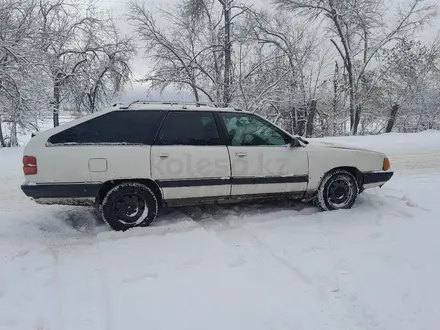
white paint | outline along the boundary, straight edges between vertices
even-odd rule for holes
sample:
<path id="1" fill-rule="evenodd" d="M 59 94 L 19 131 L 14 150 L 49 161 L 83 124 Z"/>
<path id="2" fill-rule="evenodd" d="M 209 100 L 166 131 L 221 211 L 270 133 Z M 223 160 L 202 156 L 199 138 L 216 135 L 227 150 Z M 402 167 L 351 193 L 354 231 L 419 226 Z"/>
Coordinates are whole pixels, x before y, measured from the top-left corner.
<path id="1" fill-rule="evenodd" d="M 342 167 L 353 167 L 362 172 L 380 171 L 383 167 L 383 163 L 386 156 L 385 154 L 360 148 L 343 146 L 336 144 L 330 144 L 318 143 L 313 141 L 305 148 L 309 157 L 309 182 L 308 189 L 313 191 L 317 189 L 325 173 L 335 168 Z"/>
<path id="2" fill-rule="evenodd" d="M 193 187 L 169 188 L 163 189 L 165 199 L 196 198 L 219 196 L 289 192 L 316 191 L 325 173 L 335 168 L 347 166 L 356 168 L 362 172 L 381 171 L 386 154 L 349 146 L 342 146 L 334 144 L 314 141 L 303 147 L 276 146 L 264 147 L 188 146 L 170 146 L 108 145 L 74 145 L 46 146 L 47 139 L 54 134 L 107 112 L 119 109 L 113 108 L 68 123 L 62 126 L 42 132 L 31 139 L 25 149 L 24 155 L 37 156 L 38 174 L 25 177 L 31 183 L 50 183 L 99 182 L 122 179 L 185 180 L 200 179 L 285 177 L 309 175 L 309 183 L 293 183 L 246 185 L 231 185 L 225 181 L 225 185 Z M 174 109 L 183 107 L 180 105 L 135 104 L 134 109 Z M 89 170 L 89 159 L 106 159 L 106 171 L 100 163 L 97 170 Z M 229 109 L 206 107 L 188 107 L 189 110 L 233 111 Z"/>
<path id="3" fill-rule="evenodd" d="M 197 179 L 217 179 L 231 176 L 228 151 L 226 146 L 153 146 L 151 152 L 151 177 L 155 180 L 174 180 Z M 194 198 L 197 197 L 230 196 L 230 183 L 225 181 L 225 185 L 172 188 L 163 188 L 164 199 Z"/>
<path id="4" fill-rule="evenodd" d="M 276 177 L 288 177 L 293 176 L 308 175 L 308 156 L 305 148 L 292 148 L 288 146 L 250 147 L 231 146 L 229 147 L 232 169 L 232 176 L 235 178 L 253 178 Z M 271 193 L 305 191 L 307 188 L 307 182 L 299 183 L 264 184 L 248 185 L 232 185 L 232 196 L 239 195 Z"/>

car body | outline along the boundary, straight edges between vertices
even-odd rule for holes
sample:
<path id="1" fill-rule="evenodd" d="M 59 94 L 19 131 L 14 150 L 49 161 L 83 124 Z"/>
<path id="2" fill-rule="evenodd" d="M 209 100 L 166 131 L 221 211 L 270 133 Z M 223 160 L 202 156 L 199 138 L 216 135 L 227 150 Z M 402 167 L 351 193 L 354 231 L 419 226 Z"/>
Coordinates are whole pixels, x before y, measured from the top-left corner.
<path id="1" fill-rule="evenodd" d="M 153 195 L 158 205 L 193 205 L 215 202 L 225 202 L 283 196 L 307 200 L 316 198 L 319 204 L 319 192 L 327 175 L 345 176 L 354 196 L 366 189 L 381 186 L 393 176 L 386 155 L 374 151 L 306 140 L 292 135 L 258 115 L 230 108 L 219 108 L 209 105 L 178 103 L 147 102 L 135 102 L 127 107 L 113 107 L 67 123 L 63 125 L 34 135 L 25 147 L 23 161 L 25 181 L 21 188 L 25 194 L 41 204 L 93 204 L 101 208 L 110 191 L 124 183 L 124 190 L 129 191 L 129 184 L 143 185 Z M 336 202 L 333 206 L 320 205 L 324 209 L 350 208 L 354 200 L 339 207 L 335 186 L 345 184 L 340 180 L 327 190 L 332 191 Z M 126 208 L 121 201 L 119 211 Z"/>

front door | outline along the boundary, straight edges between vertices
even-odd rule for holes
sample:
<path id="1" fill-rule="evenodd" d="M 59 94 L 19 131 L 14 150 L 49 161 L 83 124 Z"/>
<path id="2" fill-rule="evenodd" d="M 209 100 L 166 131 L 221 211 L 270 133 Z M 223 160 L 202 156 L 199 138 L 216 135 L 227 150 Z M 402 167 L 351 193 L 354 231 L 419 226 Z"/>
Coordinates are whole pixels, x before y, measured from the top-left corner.
<path id="1" fill-rule="evenodd" d="M 218 197 L 230 197 L 230 180 L 231 174 L 229 156 L 227 147 L 221 143 L 215 118 L 211 112 L 195 111 L 173 111 L 168 113 L 155 144 L 151 150 L 151 165 L 152 177 L 161 187 L 165 200 Z"/>
<path id="2" fill-rule="evenodd" d="M 308 159 L 307 154 L 303 147 L 291 147 L 289 136 L 278 128 L 262 118 L 252 114 L 226 113 L 219 113 L 226 128 L 230 144 L 228 148 L 230 154 L 232 174 L 232 187 L 231 192 L 232 196 L 298 192 L 306 191 L 308 182 Z"/>

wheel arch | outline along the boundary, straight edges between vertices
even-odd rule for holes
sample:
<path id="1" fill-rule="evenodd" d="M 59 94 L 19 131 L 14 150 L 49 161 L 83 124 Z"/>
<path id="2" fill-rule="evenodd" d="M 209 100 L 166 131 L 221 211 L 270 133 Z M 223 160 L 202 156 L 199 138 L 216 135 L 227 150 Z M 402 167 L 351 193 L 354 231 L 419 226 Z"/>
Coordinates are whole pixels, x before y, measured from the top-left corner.
<path id="1" fill-rule="evenodd" d="M 123 183 L 138 183 L 143 184 L 152 190 L 156 196 L 159 206 L 162 206 L 163 202 L 163 195 L 161 189 L 155 181 L 151 179 L 121 179 L 117 180 L 111 180 L 103 183 L 100 188 L 96 197 L 95 203 L 96 207 L 100 205 L 109 191 L 116 186 Z"/>
<path id="2" fill-rule="evenodd" d="M 363 184 L 363 176 L 359 169 L 355 167 L 351 166 L 339 166 L 341 167 L 336 167 L 331 169 L 325 173 L 324 174 L 320 181 L 320 185 L 323 179 L 331 172 L 339 170 L 345 170 L 351 174 L 353 175 L 357 182 L 360 190 Z"/>

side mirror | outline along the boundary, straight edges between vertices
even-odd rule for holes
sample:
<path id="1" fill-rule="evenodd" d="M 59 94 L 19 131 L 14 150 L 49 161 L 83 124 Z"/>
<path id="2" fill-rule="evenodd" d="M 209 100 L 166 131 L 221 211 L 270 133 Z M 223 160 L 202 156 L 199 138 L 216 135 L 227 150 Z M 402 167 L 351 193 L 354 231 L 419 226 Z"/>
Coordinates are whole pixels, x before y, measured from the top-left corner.
<path id="1" fill-rule="evenodd" d="M 292 137 L 291 139 L 290 137 L 289 146 L 292 148 L 300 147 L 302 146 L 300 142 L 296 139 Z"/>

